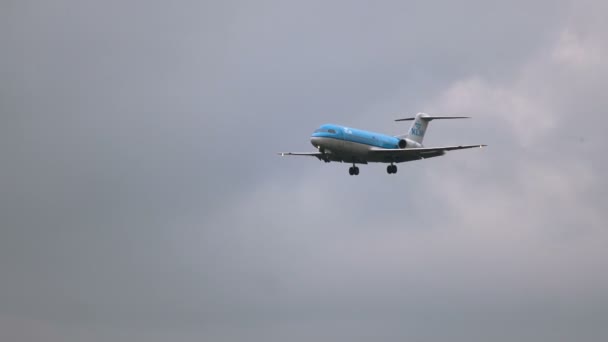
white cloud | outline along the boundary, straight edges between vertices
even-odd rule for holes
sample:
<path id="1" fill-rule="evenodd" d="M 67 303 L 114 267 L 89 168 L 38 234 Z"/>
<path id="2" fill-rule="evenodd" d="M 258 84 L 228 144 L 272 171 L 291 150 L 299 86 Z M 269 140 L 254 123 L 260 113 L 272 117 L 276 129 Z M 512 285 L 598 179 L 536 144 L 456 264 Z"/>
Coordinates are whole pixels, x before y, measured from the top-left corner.
<path id="1" fill-rule="evenodd" d="M 569 29 L 567 29 L 562 32 L 556 45 L 552 53 L 552 57 L 557 63 L 562 64 L 568 67 L 585 69 L 586 68 L 602 67 L 602 56 L 606 56 L 605 47 L 601 40 L 597 40 L 595 36 L 590 36 L 584 37 L 576 33 Z"/>

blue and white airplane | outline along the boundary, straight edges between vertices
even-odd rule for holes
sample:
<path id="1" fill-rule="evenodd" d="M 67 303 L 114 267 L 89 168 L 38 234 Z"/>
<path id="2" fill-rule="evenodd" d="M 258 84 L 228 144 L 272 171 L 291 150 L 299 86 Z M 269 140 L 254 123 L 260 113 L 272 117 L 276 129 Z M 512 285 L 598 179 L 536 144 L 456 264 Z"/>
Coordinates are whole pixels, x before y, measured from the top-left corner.
<path id="1" fill-rule="evenodd" d="M 414 121 L 407 134 L 399 136 L 393 136 L 351 128 L 333 124 L 325 124 L 315 130 L 310 139 L 312 145 L 317 148 L 318 152 L 279 152 L 280 156 L 313 156 L 324 162 L 342 162 L 354 164 L 349 169 L 349 175 L 359 175 L 359 169 L 355 164 L 367 164 L 372 162 L 391 163 L 387 167 L 387 174 L 395 174 L 397 170 L 397 163 L 430 158 L 444 155 L 446 151 L 483 147 L 488 145 L 473 145 L 430 147 L 423 147 L 422 141 L 430 121 L 440 119 L 458 119 L 470 117 L 457 117 L 431 116 L 425 113 L 418 113 L 415 117 L 399 119 L 394 121 Z"/>

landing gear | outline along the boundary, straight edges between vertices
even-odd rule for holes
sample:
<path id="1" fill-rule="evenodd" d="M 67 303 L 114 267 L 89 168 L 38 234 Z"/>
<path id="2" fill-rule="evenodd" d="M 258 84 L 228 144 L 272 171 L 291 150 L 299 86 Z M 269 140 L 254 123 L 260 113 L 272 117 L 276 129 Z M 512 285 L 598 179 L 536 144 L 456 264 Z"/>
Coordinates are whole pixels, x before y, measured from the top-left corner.
<path id="1" fill-rule="evenodd" d="M 397 173 L 397 166 L 392 164 L 388 166 L 387 167 L 387 173 L 389 174 L 393 174 Z"/>
<path id="2" fill-rule="evenodd" d="M 353 166 L 349 168 L 349 173 L 351 176 L 354 175 L 358 175 L 359 173 L 359 168 L 355 166 Z"/>

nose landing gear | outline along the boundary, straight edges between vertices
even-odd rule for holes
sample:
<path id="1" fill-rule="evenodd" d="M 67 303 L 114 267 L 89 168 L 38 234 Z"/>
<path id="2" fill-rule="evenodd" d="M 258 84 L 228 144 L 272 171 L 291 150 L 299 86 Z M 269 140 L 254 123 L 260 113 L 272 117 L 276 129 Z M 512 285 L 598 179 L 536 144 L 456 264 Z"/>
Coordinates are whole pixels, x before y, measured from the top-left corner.
<path id="1" fill-rule="evenodd" d="M 390 174 L 396 174 L 397 172 L 397 166 L 392 164 L 388 166 L 387 167 L 387 173 Z"/>
<path id="2" fill-rule="evenodd" d="M 353 166 L 349 168 L 349 175 L 358 175 L 359 173 L 359 168 L 353 165 Z"/>

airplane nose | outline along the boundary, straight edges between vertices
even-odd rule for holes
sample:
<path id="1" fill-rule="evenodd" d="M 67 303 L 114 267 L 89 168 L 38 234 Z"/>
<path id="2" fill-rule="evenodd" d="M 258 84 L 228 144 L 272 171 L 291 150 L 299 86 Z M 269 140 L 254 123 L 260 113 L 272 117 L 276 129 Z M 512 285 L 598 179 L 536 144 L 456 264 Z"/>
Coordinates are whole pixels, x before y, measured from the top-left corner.
<path id="1" fill-rule="evenodd" d="M 320 139 L 318 137 L 314 137 L 314 136 L 310 138 L 310 141 L 312 145 L 316 148 L 318 148 L 320 145 Z"/>

